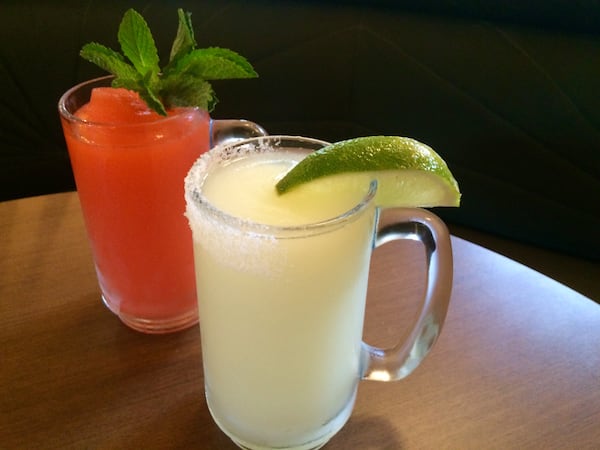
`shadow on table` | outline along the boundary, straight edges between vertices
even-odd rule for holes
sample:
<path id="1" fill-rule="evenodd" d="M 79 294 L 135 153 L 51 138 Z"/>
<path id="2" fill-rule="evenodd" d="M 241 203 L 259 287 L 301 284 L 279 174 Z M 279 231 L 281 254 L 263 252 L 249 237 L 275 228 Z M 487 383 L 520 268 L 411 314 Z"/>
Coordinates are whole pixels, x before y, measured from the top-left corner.
<path id="1" fill-rule="evenodd" d="M 330 450 L 345 449 L 349 447 L 347 443 L 352 442 L 352 448 L 364 450 L 388 450 L 392 449 L 397 450 L 404 448 L 401 437 L 388 420 L 372 416 L 356 415 L 351 417 L 345 426 L 330 442 L 326 448 Z"/>
<path id="2" fill-rule="evenodd" d="M 161 414 L 156 416 L 153 426 L 138 427 L 135 432 L 127 435 L 126 443 L 132 448 L 157 449 L 161 448 L 178 449 L 199 448 L 206 449 L 233 450 L 238 448 L 217 426 L 208 415 L 204 398 L 189 396 L 178 403 L 175 408 L 167 409 L 161 408 Z M 324 447 L 328 450 L 354 449 L 369 450 L 400 450 L 404 448 L 396 432 L 388 421 L 380 418 L 370 417 L 359 417 L 351 419 L 341 431 Z"/>

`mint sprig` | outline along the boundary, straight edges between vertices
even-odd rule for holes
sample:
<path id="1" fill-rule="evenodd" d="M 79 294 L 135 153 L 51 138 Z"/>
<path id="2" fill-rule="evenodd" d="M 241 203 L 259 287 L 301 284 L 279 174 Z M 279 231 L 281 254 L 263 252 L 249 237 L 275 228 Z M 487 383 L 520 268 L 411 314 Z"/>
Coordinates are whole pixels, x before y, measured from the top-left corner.
<path id="1" fill-rule="evenodd" d="M 209 81 L 227 79 L 254 78 L 258 76 L 251 65 L 244 57 L 229 49 L 214 47 L 197 49 L 191 19 L 191 13 L 178 9 L 179 24 L 172 46 L 168 64 L 161 70 L 157 48 L 150 29 L 142 16 L 133 9 L 129 9 L 124 15 L 118 30 L 118 39 L 122 54 L 94 41 L 83 46 L 80 55 L 85 59 L 97 65 L 115 76 L 111 86 L 126 88 L 137 92 L 150 108 L 163 116 L 170 107 L 197 107 L 211 112 L 218 101 Z"/>

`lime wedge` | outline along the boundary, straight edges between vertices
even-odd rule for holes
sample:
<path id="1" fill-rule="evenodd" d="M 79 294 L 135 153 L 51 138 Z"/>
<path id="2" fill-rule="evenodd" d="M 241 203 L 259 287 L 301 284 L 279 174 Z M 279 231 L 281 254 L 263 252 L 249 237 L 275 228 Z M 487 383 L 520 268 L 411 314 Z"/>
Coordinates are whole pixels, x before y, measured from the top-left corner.
<path id="1" fill-rule="evenodd" d="M 378 206 L 389 207 L 416 207 L 459 206 L 461 194 L 457 182 L 443 159 L 430 147 L 411 138 L 392 136 L 372 136 L 346 140 L 331 144 L 309 155 L 289 171 L 276 185 L 277 193 L 282 194 L 303 184 L 319 178 L 336 175 L 336 183 L 355 183 L 358 171 L 378 181 L 378 189 L 375 201 Z"/>

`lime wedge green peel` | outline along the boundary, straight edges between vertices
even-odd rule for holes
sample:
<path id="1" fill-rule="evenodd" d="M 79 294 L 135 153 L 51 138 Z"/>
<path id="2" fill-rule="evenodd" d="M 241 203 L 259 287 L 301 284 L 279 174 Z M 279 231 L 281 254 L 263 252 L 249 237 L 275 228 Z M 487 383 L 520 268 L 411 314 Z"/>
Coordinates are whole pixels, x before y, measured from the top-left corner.
<path id="1" fill-rule="evenodd" d="M 378 190 L 375 201 L 378 206 L 389 207 L 416 207 L 459 206 L 461 194 L 457 183 L 446 163 L 432 148 L 414 139 L 394 136 L 372 136 L 357 138 L 333 143 L 309 155 L 287 173 L 276 185 L 277 193 L 282 194 L 314 179 L 336 175 L 341 183 L 350 182 L 349 177 L 355 177 L 358 172 L 365 174 L 378 181 Z"/>

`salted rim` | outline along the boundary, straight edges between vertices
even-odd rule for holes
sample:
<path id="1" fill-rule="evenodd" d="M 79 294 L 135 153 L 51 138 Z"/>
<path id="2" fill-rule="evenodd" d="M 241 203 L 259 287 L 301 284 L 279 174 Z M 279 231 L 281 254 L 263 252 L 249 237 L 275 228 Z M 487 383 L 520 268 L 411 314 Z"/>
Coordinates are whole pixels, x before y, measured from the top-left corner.
<path id="1" fill-rule="evenodd" d="M 272 135 L 252 138 L 232 143 L 227 143 L 216 147 L 205 153 L 193 164 L 184 181 L 187 210 L 187 214 L 196 215 L 207 215 L 213 220 L 255 235 L 265 235 L 281 237 L 294 237 L 300 235 L 305 236 L 308 231 L 314 234 L 320 234 L 331 228 L 359 217 L 359 213 L 366 209 L 373 200 L 377 191 L 377 180 L 371 181 L 367 192 L 356 205 L 344 212 L 333 217 L 319 221 L 300 225 L 272 225 L 241 218 L 222 211 L 202 195 L 202 187 L 212 165 L 225 161 L 234 160 L 245 154 L 257 151 L 261 153 L 272 152 L 278 149 L 303 150 L 318 150 L 329 143 L 316 139 L 299 136 L 283 135 Z M 299 143 L 310 146 L 300 148 Z M 188 215 L 188 219 L 194 220 Z"/>

